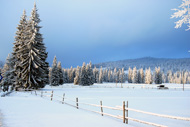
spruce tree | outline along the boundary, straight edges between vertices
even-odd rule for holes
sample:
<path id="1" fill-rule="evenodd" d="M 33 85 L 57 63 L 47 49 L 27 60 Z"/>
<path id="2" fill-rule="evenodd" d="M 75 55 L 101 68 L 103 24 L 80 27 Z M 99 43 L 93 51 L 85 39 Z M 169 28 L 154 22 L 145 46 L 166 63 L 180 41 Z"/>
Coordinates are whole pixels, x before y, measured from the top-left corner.
<path id="1" fill-rule="evenodd" d="M 99 72 L 97 68 L 95 67 L 94 66 L 93 73 L 94 79 L 94 83 L 97 83 L 99 80 L 98 81 L 99 77 Z"/>
<path id="2" fill-rule="evenodd" d="M 103 71 L 101 66 L 99 73 L 99 76 L 98 83 L 103 83 Z"/>
<path id="3" fill-rule="evenodd" d="M 64 82 L 64 80 L 62 68 L 60 60 L 57 65 L 57 70 L 58 68 L 57 72 L 58 70 L 59 83 L 59 85 L 62 85 Z"/>
<path id="4" fill-rule="evenodd" d="M 54 58 L 52 67 L 51 72 L 51 77 L 50 84 L 53 86 L 58 86 L 59 84 L 59 80 L 60 82 L 59 77 L 59 75 L 57 66 L 57 62 L 56 55 Z"/>
<path id="5" fill-rule="evenodd" d="M 132 83 L 132 76 L 133 72 L 131 68 L 129 66 L 128 73 L 128 83 Z"/>
<path id="6" fill-rule="evenodd" d="M 90 61 L 89 66 L 88 73 L 90 80 L 90 85 L 93 85 L 94 84 L 94 80 L 95 80 L 93 75 L 92 64 Z"/>
<path id="7" fill-rule="evenodd" d="M 89 83 L 87 79 L 88 79 L 88 76 L 86 70 L 86 65 L 84 61 L 81 71 L 80 78 L 80 83 L 79 84 L 83 86 L 88 86 L 89 84 Z"/>
<path id="8" fill-rule="evenodd" d="M 150 69 L 146 69 L 145 74 L 145 83 L 148 84 L 152 84 L 152 75 L 150 67 L 148 68 Z"/>
<path id="9" fill-rule="evenodd" d="M 26 14 L 25 9 L 18 25 L 17 30 L 15 38 L 15 42 L 12 44 L 14 45 L 13 50 L 12 57 L 12 61 L 14 64 L 15 81 L 14 84 L 15 88 L 21 87 L 23 86 L 22 83 L 23 83 L 22 81 L 21 72 L 22 68 L 21 61 L 21 56 L 25 53 L 24 51 L 26 50 L 23 50 L 25 46 L 26 48 L 26 41 L 27 43 L 26 38 L 27 37 L 26 30 L 27 22 L 26 18 Z"/>
<path id="10" fill-rule="evenodd" d="M 134 83 L 138 83 L 138 78 L 137 71 L 136 67 L 133 68 L 132 79 L 133 84 Z"/>
<path id="11" fill-rule="evenodd" d="M 109 68 L 108 75 L 108 82 L 111 82 L 111 77 L 112 79 L 111 74 L 111 70 Z"/>
<path id="12" fill-rule="evenodd" d="M 120 77 L 120 82 L 123 83 L 125 82 L 125 77 L 124 68 L 121 69 L 123 70 L 121 70 L 119 75 Z"/>
<path id="13" fill-rule="evenodd" d="M 155 71 L 155 75 L 154 80 L 155 84 L 162 84 L 162 74 L 160 70 L 160 67 L 157 68 L 156 66 Z"/>
<path id="14" fill-rule="evenodd" d="M 86 80 L 86 84 L 91 85 L 93 84 L 91 80 L 92 79 L 90 73 L 90 69 L 89 64 L 87 64 L 86 69 L 86 76 L 87 74 Z"/>
<path id="15" fill-rule="evenodd" d="M 27 24 L 26 31 L 26 41 L 23 47 L 22 48 L 21 62 L 22 69 L 21 74 L 23 88 L 28 89 L 34 89 L 43 88 L 48 82 L 48 63 L 46 62 L 47 56 L 46 48 L 43 42 L 42 34 L 40 33 L 40 29 L 41 27 L 39 25 L 40 21 L 39 16 L 37 12 L 36 4 L 34 4 L 34 7 L 32 11 L 30 19 Z"/>
<path id="16" fill-rule="evenodd" d="M 2 72 L 3 78 L 3 79 L 1 83 L 2 88 L 3 86 L 3 91 L 8 91 L 10 86 L 12 91 L 14 87 L 15 78 L 14 67 L 13 59 L 12 55 L 8 55 L 6 62 L 3 68 L 3 74 Z"/>
<path id="17" fill-rule="evenodd" d="M 144 72 L 142 68 L 139 70 L 138 71 L 138 83 L 144 83 Z"/>
<path id="18" fill-rule="evenodd" d="M 78 85 L 80 80 L 79 79 L 80 72 L 80 68 L 81 67 L 77 66 L 76 72 L 74 80 L 74 85 Z"/>

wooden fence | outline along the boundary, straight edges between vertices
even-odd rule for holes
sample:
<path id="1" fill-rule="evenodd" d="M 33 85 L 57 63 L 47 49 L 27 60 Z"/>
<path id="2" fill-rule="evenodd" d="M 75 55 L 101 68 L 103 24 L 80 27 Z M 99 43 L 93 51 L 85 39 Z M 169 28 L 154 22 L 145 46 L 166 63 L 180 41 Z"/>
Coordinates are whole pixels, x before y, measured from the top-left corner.
<path id="1" fill-rule="evenodd" d="M 112 107 L 103 105 L 102 101 L 100 101 L 100 105 L 96 104 L 85 103 L 83 102 L 79 102 L 79 98 L 77 98 L 74 100 L 65 97 L 65 93 L 64 92 L 62 96 L 60 96 L 53 93 L 55 92 L 51 91 L 31 91 L 31 94 L 36 94 L 34 95 L 39 96 L 51 100 L 49 101 L 54 101 L 71 106 L 76 108 L 100 114 L 102 116 L 107 116 L 123 120 L 123 123 L 129 124 L 128 123 L 129 120 L 137 122 L 154 126 L 159 127 L 166 127 L 168 126 L 158 124 L 145 121 L 136 119 L 134 118 L 129 117 L 128 111 L 132 111 L 145 114 L 161 117 L 173 119 L 188 121 L 190 121 L 190 118 L 182 117 L 173 116 L 160 114 L 143 111 L 134 109 L 128 107 L 128 101 L 123 101 L 123 105 L 121 106 Z M 104 112 L 104 108 L 106 109 L 122 111 L 122 115 L 115 115 L 107 113 Z M 95 107 L 99 107 L 100 109 L 100 111 L 96 111 L 92 110 L 82 107 L 82 105 L 86 105 Z M 56 99 L 56 97 L 62 98 L 60 100 Z M 73 104 L 69 103 L 68 101 L 75 103 Z"/>

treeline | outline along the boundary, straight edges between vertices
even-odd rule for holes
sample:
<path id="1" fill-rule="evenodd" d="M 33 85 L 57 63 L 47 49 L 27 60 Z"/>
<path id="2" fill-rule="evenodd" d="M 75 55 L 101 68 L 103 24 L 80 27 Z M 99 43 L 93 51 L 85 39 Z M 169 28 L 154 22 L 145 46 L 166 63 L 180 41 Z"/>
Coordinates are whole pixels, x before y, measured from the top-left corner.
<path id="1" fill-rule="evenodd" d="M 190 83 L 190 72 L 184 71 L 178 72 L 180 71 L 173 73 L 172 71 L 168 71 L 166 74 L 162 71 L 160 67 L 156 67 L 153 71 L 149 68 L 144 70 L 141 67 L 138 71 L 136 67 L 132 68 L 128 67 L 130 68 L 124 72 L 124 68 L 120 69 L 115 68 L 114 70 L 109 69 L 100 67 L 101 68 L 95 68 L 97 67 L 92 68 L 92 63 L 87 64 L 83 63 L 82 67 L 72 68 L 74 67 L 72 67 L 68 69 L 63 69 L 60 62 L 57 63 L 56 57 L 55 56 L 52 67 L 50 68 L 49 79 L 50 84 L 54 86 L 61 85 L 65 83 L 73 83 L 76 85 L 81 85 L 85 86 L 94 84 L 95 83 L 111 82 L 114 83 L 123 83 L 127 81 L 129 82 L 127 83 L 142 84 L 149 84 L 176 83 L 180 83 L 178 84 L 186 83 L 184 84 Z"/>
<path id="2" fill-rule="evenodd" d="M 76 85 L 80 85 L 84 86 L 93 85 L 94 83 L 113 82 L 125 82 L 126 80 L 126 76 L 124 72 L 124 69 L 114 69 L 114 72 L 110 71 L 112 70 L 104 69 L 103 68 L 97 69 L 96 67 L 92 69 L 92 63 L 90 62 L 89 64 L 83 63 L 82 67 L 77 66 L 77 68 L 74 68 L 72 67 L 68 69 L 62 69 L 61 64 L 61 62 L 57 62 L 56 56 L 55 58 L 54 56 L 53 64 L 51 68 L 49 70 L 49 81 L 50 85 L 54 86 L 61 85 L 65 83 L 73 83 Z"/>

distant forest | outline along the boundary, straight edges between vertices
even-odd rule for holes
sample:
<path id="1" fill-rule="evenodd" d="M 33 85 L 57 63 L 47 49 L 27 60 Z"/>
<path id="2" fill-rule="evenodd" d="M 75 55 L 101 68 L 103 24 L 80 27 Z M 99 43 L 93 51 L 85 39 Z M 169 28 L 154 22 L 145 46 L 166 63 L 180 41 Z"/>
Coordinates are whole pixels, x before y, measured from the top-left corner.
<path id="1" fill-rule="evenodd" d="M 130 66 L 132 68 L 136 67 L 138 69 L 143 68 L 145 71 L 145 69 L 150 67 L 151 70 L 154 70 L 156 66 L 157 67 L 160 67 L 162 72 L 167 73 L 168 70 L 171 70 L 172 72 L 183 71 L 190 71 L 190 58 L 171 59 L 167 58 L 161 58 L 145 57 L 146 58 L 130 59 L 117 61 L 101 63 L 97 64 L 93 64 L 93 67 L 101 68 L 108 68 L 112 70 L 114 70 L 114 68 L 124 68 L 124 70 L 128 70 Z"/>

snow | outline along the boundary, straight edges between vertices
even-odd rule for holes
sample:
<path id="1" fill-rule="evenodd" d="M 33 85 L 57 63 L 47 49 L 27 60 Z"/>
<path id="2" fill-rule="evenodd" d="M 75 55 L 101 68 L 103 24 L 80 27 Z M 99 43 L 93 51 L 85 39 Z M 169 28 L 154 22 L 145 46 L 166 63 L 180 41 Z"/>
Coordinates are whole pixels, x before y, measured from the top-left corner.
<path id="1" fill-rule="evenodd" d="M 112 106 L 110 107 L 122 106 L 123 101 L 129 101 L 129 108 L 160 114 L 173 116 L 186 117 L 190 118 L 190 109 L 189 111 L 190 103 L 188 100 L 190 99 L 190 85 L 185 84 L 185 91 L 181 90 L 183 85 L 179 84 L 165 84 L 170 90 L 158 90 L 156 85 L 134 84 L 123 84 L 124 88 L 120 88 L 121 84 L 117 84 L 117 89 L 115 83 L 105 83 L 103 84 L 97 84 L 90 86 L 81 86 L 70 84 L 65 84 L 61 86 L 56 87 L 46 86 L 42 91 L 49 91 L 53 90 L 54 94 L 53 101 L 50 101 L 50 97 L 44 98 L 35 95 L 28 92 L 13 92 L 10 96 L 0 98 L 0 111 L 3 115 L 3 123 L 5 127 L 40 127 L 44 126 L 49 127 L 55 126 L 56 127 L 62 126 L 77 127 L 75 126 L 82 127 L 125 127 L 127 126 L 142 127 L 140 126 L 147 127 L 151 126 L 129 120 L 129 125 L 123 124 L 121 120 L 106 116 L 102 116 L 98 114 L 80 109 L 80 107 L 100 112 L 100 107 L 95 107 L 81 104 L 82 102 L 86 103 L 95 104 L 99 105 L 102 99 L 103 106 Z M 190 121 L 185 121 L 166 118 L 159 117 L 135 112 L 133 111 L 129 111 L 129 117 L 136 119 L 172 127 L 186 127 L 190 126 Z M 56 102 L 55 99 L 62 100 L 63 93 L 65 93 L 65 102 L 75 105 L 75 100 L 77 96 L 79 99 L 79 109 L 63 104 Z M 109 114 L 118 115 L 122 116 L 122 111 L 107 109 L 103 108 L 104 112 Z M 50 95 L 50 93 L 46 93 L 46 95 Z"/>

